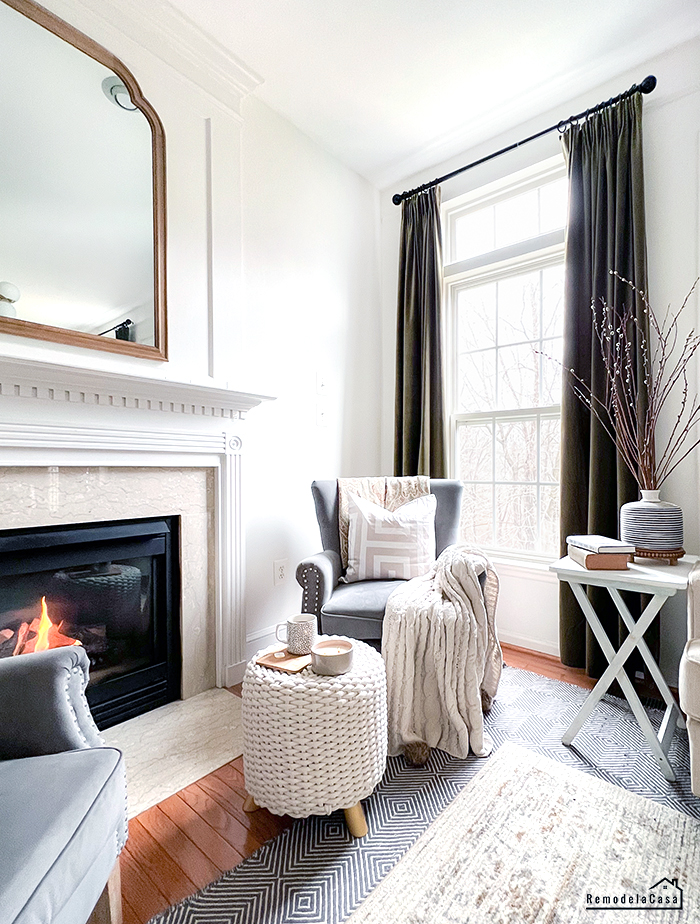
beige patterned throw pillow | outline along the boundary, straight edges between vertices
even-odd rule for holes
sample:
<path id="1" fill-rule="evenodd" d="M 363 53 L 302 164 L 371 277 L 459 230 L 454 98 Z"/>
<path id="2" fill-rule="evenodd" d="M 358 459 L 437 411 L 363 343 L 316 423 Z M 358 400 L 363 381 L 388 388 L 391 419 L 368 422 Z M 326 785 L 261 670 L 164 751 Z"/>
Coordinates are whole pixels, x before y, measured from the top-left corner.
<path id="1" fill-rule="evenodd" d="M 348 534 L 348 566 L 345 578 L 347 582 L 383 579 L 408 579 L 425 574 L 434 562 L 436 549 L 435 530 L 436 497 L 430 493 L 391 511 L 352 494 L 348 494 L 349 529 Z"/>

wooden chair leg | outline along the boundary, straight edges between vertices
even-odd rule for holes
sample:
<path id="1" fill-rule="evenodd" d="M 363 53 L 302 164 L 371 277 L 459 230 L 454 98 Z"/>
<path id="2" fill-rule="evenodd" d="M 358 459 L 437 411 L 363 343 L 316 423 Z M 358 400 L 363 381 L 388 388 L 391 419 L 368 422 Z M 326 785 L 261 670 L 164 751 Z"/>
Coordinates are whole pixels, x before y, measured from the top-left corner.
<path id="1" fill-rule="evenodd" d="M 108 881 L 89 919 L 87 924 L 123 924 L 120 869 L 118 858 Z"/>
<path id="2" fill-rule="evenodd" d="M 251 795 L 247 795 L 243 808 L 246 813 L 252 813 L 259 810 L 260 806 L 258 806 L 254 799 Z"/>
<path id="3" fill-rule="evenodd" d="M 368 828 L 364 814 L 363 808 L 360 801 L 350 808 L 344 809 L 345 818 L 349 830 L 353 837 L 364 837 L 368 832 Z"/>

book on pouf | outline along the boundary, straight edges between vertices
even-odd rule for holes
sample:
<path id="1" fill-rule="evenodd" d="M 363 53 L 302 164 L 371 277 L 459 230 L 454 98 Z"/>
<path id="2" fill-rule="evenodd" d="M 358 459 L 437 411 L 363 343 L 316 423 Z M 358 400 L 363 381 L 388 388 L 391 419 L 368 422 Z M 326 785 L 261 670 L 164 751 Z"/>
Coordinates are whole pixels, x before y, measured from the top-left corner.
<path id="1" fill-rule="evenodd" d="M 617 552 L 598 553 L 589 551 L 583 548 L 569 544 L 567 547 L 567 552 L 570 559 L 588 570 L 627 570 L 629 561 L 634 557 L 631 553 Z"/>

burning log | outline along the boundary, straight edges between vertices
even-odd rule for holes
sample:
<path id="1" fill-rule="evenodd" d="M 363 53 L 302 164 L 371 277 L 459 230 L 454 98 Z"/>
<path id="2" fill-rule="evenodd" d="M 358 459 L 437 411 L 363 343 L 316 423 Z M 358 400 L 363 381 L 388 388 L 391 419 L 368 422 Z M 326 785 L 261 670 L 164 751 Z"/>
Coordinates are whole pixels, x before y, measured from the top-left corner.
<path id="1" fill-rule="evenodd" d="M 30 625 L 25 622 L 20 625 L 17 634 L 17 639 L 13 655 L 18 655 L 23 653 L 28 634 L 30 630 Z M 32 621 L 36 622 L 37 620 Z"/>

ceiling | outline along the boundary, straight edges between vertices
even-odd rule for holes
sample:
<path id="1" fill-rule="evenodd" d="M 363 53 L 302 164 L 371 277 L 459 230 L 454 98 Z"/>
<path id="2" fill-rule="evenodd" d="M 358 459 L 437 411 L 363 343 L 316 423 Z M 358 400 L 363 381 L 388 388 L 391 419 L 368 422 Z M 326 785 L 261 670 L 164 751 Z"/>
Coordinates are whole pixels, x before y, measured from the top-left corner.
<path id="1" fill-rule="evenodd" d="M 173 0 L 176 6 L 264 78 L 256 94 L 329 151 L 380 188 L 464 150 L 551 107 L 568 100 L 700 33 L 700 0 L 376 0 Z"/>

